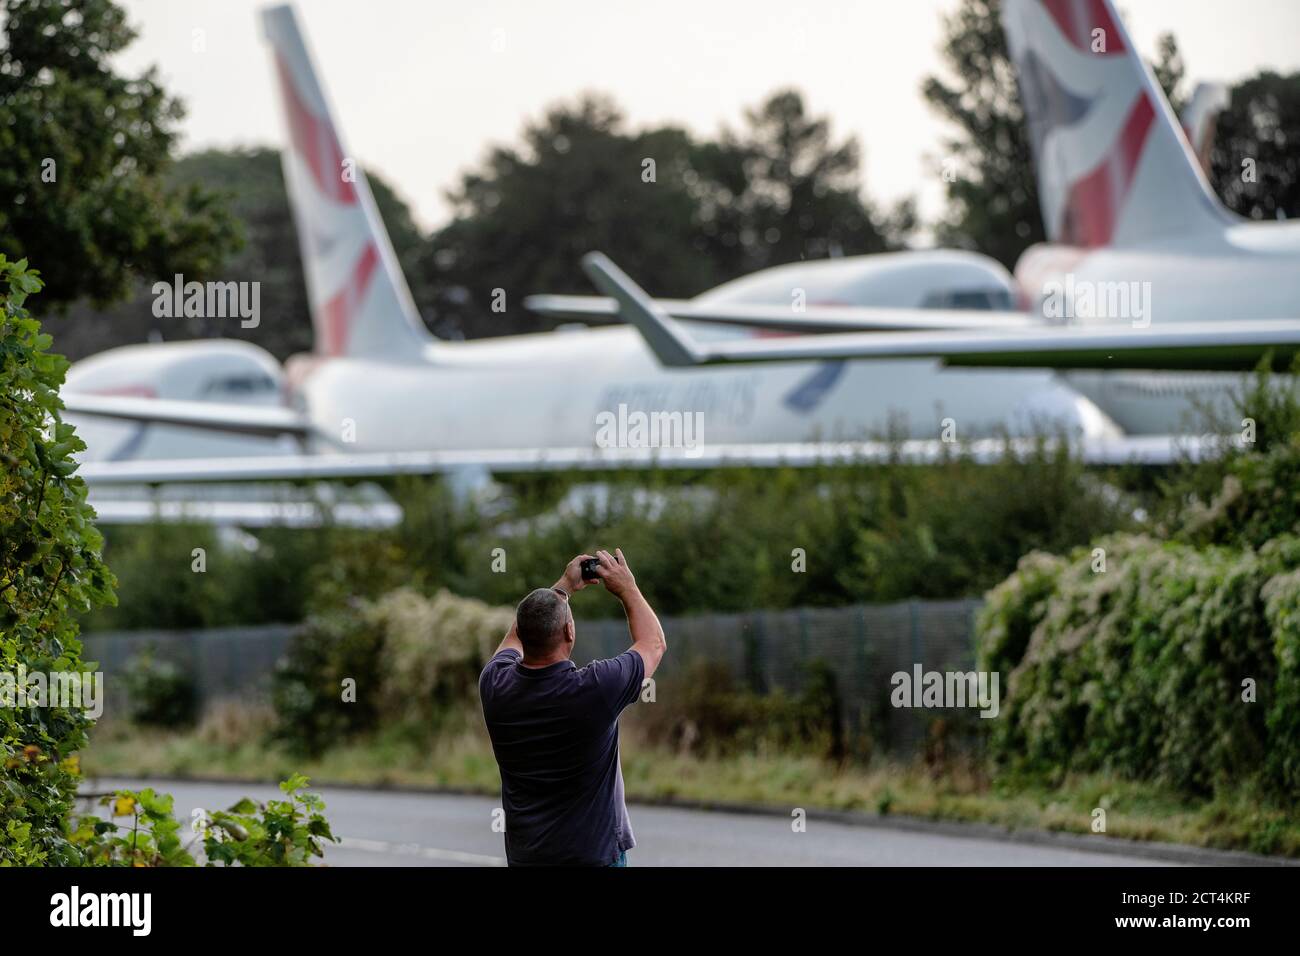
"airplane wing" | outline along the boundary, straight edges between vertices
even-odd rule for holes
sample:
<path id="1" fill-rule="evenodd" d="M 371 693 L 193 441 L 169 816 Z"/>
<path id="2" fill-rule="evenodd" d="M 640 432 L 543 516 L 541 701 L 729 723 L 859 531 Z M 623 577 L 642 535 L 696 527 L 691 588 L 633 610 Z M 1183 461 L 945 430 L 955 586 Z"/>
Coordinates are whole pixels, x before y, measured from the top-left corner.
<path id="1" fill-rule="evenodd" d="M 273 406 L 251 406 L 199 401 L 142 398 L 129 396 L 106 396 L 64 391 L 61 396 L 66 411 L 72 414 L 154 424 L 177 425 L 229 433 L 271 436 L 285 434 L 306 438 L 312 429 L 304 418 L 292 409 Z"/>
<path id="2" fill-rule="evenodd" d="M 1042 322 L 1027 313 L 967 310 L 909 309 L 823 305 L 809 305 L 796 312 L 791 306 L 716 304 L 673 299 L 657 299 L 653 301 L 661 312 L 674 319 L 729 326 L 737 326 L 792 333 L 874 332 L 882 331 L 983 329 L 996 328 L 1020 329 L 1041 326 Z M 530 311 L 556 318 L 590 322 L 615 322 L 621 319 L 617 299 L 607 296 L 591 296 L 538 294 L 525 297 L 524 304 Z"/>
<path id="3" fill-rule="evenodd" d="M 935 358 L 952 367 L 1026 367 L 1060 369 L 1163 369 L 1197 371 L 1243 371 L 1253 369 L 1268 354 L 1276 371 L 1287 371 L 1300 348 L 1300 320 L 1233 320 L 1222 323 L 1174 323 L 1142 328 L 1118 324 L 1097 327 L 1041 326 L 1036 328 L 827 334 L 705 342 L 696 341 L 607 257 L 593 252 L 583 258 L 583 268 L 599 290 L 617 301 L 621 315 L 638 329 L 662 364 L 673 367 L 780 361 Z"/>
<path id="4" fill-rule="evenodd" d="M 403 510 L 378 486 L 368 481 L 345 489 L 334 483 L 318 483 L 311 485 L 242 482 L 238 483 L 143 485 L 93 483 L 89 488 L 88 501 L 95 510 L 97 525 L 127 525 L 153 523 L 197 523 L 226 527 L 254 528 L 267 527 L 316 527 L 326 524 L 358 528 L 390 528 L 402 522 Z"/>
<path id="5" fill-rule="evenodd" d="M 92 489 L 110 486 L 221 482 L 375 478 L 402 475 L 524 473 L 570 471 L 614 471 L 656 468 L 687 470 L 726 467 L 794 467 L 898 461 L 916 464 L 932 463 L 957 454 L 967 454 L 980 463 L 997 460 L 1007 453 L 1026 454 L 1034 449 L 1037 438 L 992 438 L 956 443 L 935 440 L 811 442 L 749 444 L 710 444 L 694 449 L 580 448 L 473 450 L 392 453 L 314 454 L 208 459 L 136 460 L 85 463 L 78 472 Z M 1159 435 L 1086 438 L 1072 443 L 1084 463 L 1096 465 L 1123 464 L 1161 465 L 1214 454 L 1222 440 L 1212 437 Z"/>

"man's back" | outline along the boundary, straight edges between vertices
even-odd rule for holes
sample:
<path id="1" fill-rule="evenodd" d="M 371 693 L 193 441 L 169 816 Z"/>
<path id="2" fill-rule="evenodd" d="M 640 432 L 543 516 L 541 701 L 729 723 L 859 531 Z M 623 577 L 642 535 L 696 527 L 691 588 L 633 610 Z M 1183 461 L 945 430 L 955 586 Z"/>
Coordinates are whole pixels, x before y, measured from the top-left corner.
<path id="1" fill-rule="evenodd" d="M 512 865 L 566 864 L 581 865 L 609 865 L 635 844 L 625 808 L 619 755 L 618 716 L 639 695 L 644 673 L 643 659 L 635 650 L 579 668 L 567 660 L 535 668 L 525 667 L 518 650 L 506 649 L 497 653 L 482 671 L 479 684 L 485 719 L 501 773 L 507 857 Z"/>

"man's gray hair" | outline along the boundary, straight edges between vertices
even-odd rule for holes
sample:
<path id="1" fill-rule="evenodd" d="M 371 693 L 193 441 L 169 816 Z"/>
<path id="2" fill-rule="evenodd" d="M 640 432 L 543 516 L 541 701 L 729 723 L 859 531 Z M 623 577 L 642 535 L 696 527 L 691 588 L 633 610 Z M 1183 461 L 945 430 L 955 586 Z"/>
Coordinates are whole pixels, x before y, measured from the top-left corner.
<path id="1" fill-rule="evenodd" d="M 549 653 L 560 643 L 569 614 L 568 602 L 554 588 L 538 588 L 527 595 L 517 606 L 516 617 L 518 636 L 526 651 L 533 656 L 541 656 Z"/>

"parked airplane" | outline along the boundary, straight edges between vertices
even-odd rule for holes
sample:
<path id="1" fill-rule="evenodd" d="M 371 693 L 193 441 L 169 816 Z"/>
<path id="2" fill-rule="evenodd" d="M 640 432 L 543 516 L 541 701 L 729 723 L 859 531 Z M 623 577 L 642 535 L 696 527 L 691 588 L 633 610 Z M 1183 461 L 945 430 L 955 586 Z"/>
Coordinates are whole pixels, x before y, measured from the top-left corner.
<path id="1" fill-rule="evenodd" d="M 1276 369 L 1286 370 L 1300 349 L 1300 223 L 1256 223 L 1232 215 L 1216 200 L 1162 92 L 1108 0 L 1006 0 L 1002 17 L 1023 95 L 1035 156 L 1043 218 L 1051 241 L 1026 250 L 1015 268 L 1019 288 L 1031 301 L 1029 312 L 979 312 L 985 327 L 939 330 L 903 309 L 877 309 L 835 330 L 784 311 L 732 309 L 725 315 L 702 315 L 694 304 L 654 303 L 605 257 L 590 255 L 583 265 L 609 299 L 578 302 L 553 298 L 537 304 L 552 311 L 617 311 L 640 328 L 667 367 L 714 366 L 767 362 L 861 360 L 873 371 L 896 359 L 909 366 L 919 358 L 936 357 L 947 367 L 1043 367 L 1060 369 L 1062 378 L 1132 436 L 1179 430 L 1195 404 L 1222 404 L 1241 379 L 1218 371 L 1248 369 L 1269 353 Z M 675 320 L 746 323 L 794 333 L 791 337 L 722 341 L 700 340 Z M 1008 325 L 1031 315 L 1030 327 Z"/>
<path id="2" fill-rule="evenodd" d="M 1057 352 L 1073 349 L 1069 330 L 1044 330 L 1032 314 L 1007 311 L 1017 286 L 993 260 L 958 252 L 915 253 L 799 264 L 746 277 L 672 309 L 690 330 L 670 327 L 620 273 L 597 263 L 593 277 L 618 298 L 638 329 L 620 326 L 465 342 L 435 341 L 420 322 L 363 174 L 349 158 L 290 7 L 263 13 L 289 134 L 283 165 L 304 264 L 316 342 L 314 353 L 280 364 L 256 346 L 215 340 L 118 348 L 74 366 L 63 399 L 90 447 L 81 473 L 93 484 L 330 477 L 442 471 L 465 473 L 660 463 L 705 467 L 731 462 L 802 463 L 837 455 L 885 454 L 889 446 L 857 441 L 904 422 L 911 454 L 934 455 L 945 417 L 968 439 L 1007 425 L 1021 434 L 1047 421 L 1073 429 L 1092 460 L 1168 460 L 1176 440 L 1162 433 L 1128 438 L 1099 407 L 1112 397 L 1103 382 L 1087 399 L 1048 370 L 952 369 L 951 349 L 926 351 L 907 361 L 844 361 L 830 351 L 930 334 L 936 341 L 1059 342 Z M 1161 309 L 1203 265 L 1202 232 L 1213 222 L 1221 228 L 1220 276 L 1245 271 L 1261 286 L 1260 307 L 1277 311 L 1296 285 L 1277 282 L 1277 251 L 1226 222 L 1194 170 L 1190 186 L 1161 181 L 1159 165 L 1188 160 L 1160 100 L 1125 71 L 1073 58 L 1059 83 L 1034 56 L 1028 87 L 1054 81 L 1035 130 L 1053 234 L 1092 245 L 1090 254 L 1072 250 L 1069 267 L 1087 277 L 1157 279 Z M 1093 5 L 1052 3 L 1027 16 L 1018 43 L 1041 46 L 1055 69 L 1065 34 L 1049 8 L 1088 12 Z M 754 339 L 753 327 L 789 328 L 793 289 L 807 304 L 794 329 L 869 329 L 871 334 Z M 1179 346 L 1177 335 L 1125 340 L 1124 360 L 1142 364 Z M 700 369 L 671 367 L 767 356 L 798 347 L 819 350 L 806 361 Z M 1115 34 L 1114 62 L 1141 67 L 1108 7 L 1099 7 Z M 1138 85 L 1146 105 L 1122 123 L 1114 114 L 1127 85 Z M 667 423 L 669 441 L 624 427 L 637 414 Z M 1170 226 L 1181 229 L 1183 245 L 1151 245 Z M 1011 364 L 1056 364 L 1057 356 L 1040 350 Z M 1074 142 L 1074 122 L 1087 122 L 1087 135 Z"/>

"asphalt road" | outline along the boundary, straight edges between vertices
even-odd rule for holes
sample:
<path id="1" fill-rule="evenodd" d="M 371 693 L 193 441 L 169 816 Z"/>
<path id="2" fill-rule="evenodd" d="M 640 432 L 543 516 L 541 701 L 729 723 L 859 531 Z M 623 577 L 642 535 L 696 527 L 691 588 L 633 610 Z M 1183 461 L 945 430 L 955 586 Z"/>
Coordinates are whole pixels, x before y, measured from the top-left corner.
<path id="1" fill-rule="evenodd" d="M 746 866 L 878 866 L 917 865 L 948 866 L 1159 866 L 1149 859 L 1067 848 L 1027 845 L 976 836 L 953 836 L 808 820 L 806 832 L 793 833 L 789 818 L 634 805 L 629 810 L 639 846 L 629 853 L 629 865 Z M 317 790 L 325 799 L 333 832 L 344 841 L 326 849 L 325 863 L 336 866 L 504 866 L 503 835 L 492 831 L 492 814 L 499 801 L 486 797 L 325 788 Z M 245 795 L 263 800 L 281 795 L 273 785 L 257 785 L 96 779 L 86 782 L 89 792 L 149 786 L 174 795 L 177 818 L 188 823 L 194 808 L 221 809 Z"/>

